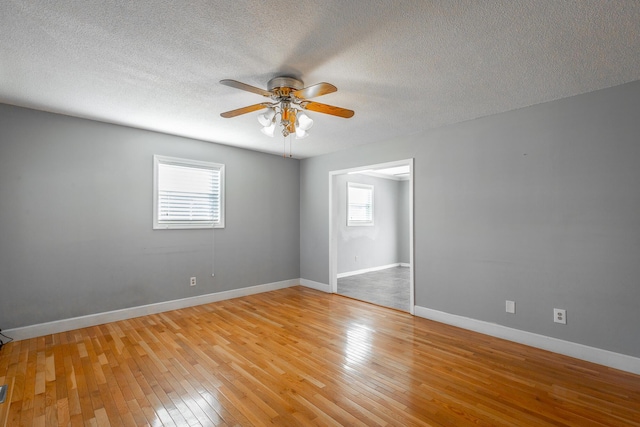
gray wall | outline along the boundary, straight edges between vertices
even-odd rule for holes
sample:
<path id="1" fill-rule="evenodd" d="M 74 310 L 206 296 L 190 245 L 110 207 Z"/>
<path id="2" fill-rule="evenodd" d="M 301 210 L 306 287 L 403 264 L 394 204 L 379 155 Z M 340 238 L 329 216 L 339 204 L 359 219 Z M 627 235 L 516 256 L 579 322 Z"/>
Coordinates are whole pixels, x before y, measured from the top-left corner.
<path id="1" fill-rule="evenodd" d="M 301 164 L 301 277 L 329 284 L 328 235 L 328 172 L 414 157 L 415 296 L 416 305 L 630 355 L 640 357 L 640 309 L 640 124 L 640 81 L 446 127 L 417 135 L 303 160 Z M 552 308 L 567 308 L 568 325 L 553 324 Z M 516 300 L 517 315 L 505 314 L 505 299 Z"/>
<path id="2" fill-rule="evenodd" d="M 5 329 L 284 280 L 299 278 L 299 161 L 205 142 L 4 105 L 0 105 L 0 327 Z M 212 261 L 212 230 L 152 230 L 152 158 L 154 154 L 225 163 L 226 167 L 226 228 L 215 231 L 215 277 L 211 277 Z M 197 276 L 198 286 L 191 288 L 188 284 L 190 276 Z"/>
<path id="3" fill-rule="evenodd" d="M 399 196 L 398 181 L 357 174 L 335 176 L 335 187 L 337 195 L 338 208 L 336 218 L 338 226 L 337 247 L 337 263 L 338 273 L 348 272 L 398 263 L 398 214 Z M 347 226 L 347 182 L 352 182 L 374 185 L 374 226 Z"/>

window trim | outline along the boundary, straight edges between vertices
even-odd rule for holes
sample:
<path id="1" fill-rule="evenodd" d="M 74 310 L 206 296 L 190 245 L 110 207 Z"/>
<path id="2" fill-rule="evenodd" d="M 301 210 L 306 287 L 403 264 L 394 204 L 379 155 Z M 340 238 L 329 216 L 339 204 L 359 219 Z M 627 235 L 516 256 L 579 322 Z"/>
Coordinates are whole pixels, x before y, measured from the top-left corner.
<path id="1" fill-rule="evenodd" d="M 218 163 L 194 160 L 158 155 L 153 155 L 153 230 L 176 229 L 200 229 L 225 228 L 225 165 Z M 159 164 L 171 164 L 181 166 L 214 170 L 218 170 L 220 174 L 219 179 L 220 197 L 219 195 L 220 211 L 220 217 L 218 222 L 200 222 L 196 223 L 188 222 L 161 222 L 158 217 L 159 199 L 158 201 L 159 191 L 158 185 L 159 179 Z"/>
<path id="2" fill-rule="evenodd" d="M 374 185 L 358 183 L 354 182 L 347 182 L 347 226 L 374 226 L 374 219 L 375 215 L 374 206 Z M 350 208 L 351 204 L 349 198 L 350 188 L 356 188 L 370 190 L 371 192 L 371 220 L 350 220 Z"/>

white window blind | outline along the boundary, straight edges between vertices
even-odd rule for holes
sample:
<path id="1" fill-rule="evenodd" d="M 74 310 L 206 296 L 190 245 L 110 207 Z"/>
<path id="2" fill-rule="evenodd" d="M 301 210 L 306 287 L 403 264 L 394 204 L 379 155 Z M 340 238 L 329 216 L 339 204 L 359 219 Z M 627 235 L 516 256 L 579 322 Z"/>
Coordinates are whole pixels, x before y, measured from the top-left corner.
<path id="1" fill-rule="evenodd" d="M 201 228 L 224 227 L 224 165 L 220 164 L 158 156 L 154 156 L 154 228 L 160 229 L 169 228 Z"/>
<path id="2" fill-rule="evenodd" d="M 347 197 L 348 201 L 347 224 L 349 226 L 370 226 L 374 225 L 374 213 L 373 209 L 374 191 L 374 187 L 370 185 L 348 182 L 348 188 Z"/>

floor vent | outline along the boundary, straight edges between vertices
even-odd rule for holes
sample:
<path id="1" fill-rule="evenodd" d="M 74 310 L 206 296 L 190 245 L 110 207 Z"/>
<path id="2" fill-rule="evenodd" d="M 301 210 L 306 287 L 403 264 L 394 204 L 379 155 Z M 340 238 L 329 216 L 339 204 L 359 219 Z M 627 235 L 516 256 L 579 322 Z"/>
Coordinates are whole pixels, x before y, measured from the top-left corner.
<path id="1" fill-rule="evenodd" d="M 0 386 L 0 404 L 4 403 L 5 399 L 6 399 L 7 389 L 7 385 L 4 385 Z"/>

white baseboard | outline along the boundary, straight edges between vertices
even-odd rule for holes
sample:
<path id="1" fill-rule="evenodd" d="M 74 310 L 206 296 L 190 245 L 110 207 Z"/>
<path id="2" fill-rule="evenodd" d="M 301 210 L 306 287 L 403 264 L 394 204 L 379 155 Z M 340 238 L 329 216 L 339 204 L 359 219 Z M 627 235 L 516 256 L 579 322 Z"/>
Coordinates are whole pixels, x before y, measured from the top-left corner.
<path id="1" fill-rule="evenodd" d="M 140 306 L 60 320 L 12 329 L 8 329 L 2 332 L 17 341 L 86 327 L 153 314 L 215 302 L 245 296 L 286 288 L 300 284 L 300 278 L 231 290 L 174 300 Z"/>
<path id="2" fill-rule="evenodd" d="M 450 325 L 519 343 L 561 354 L 583 360 L 640 375 L 640 358 L 634 357 L 559 339 L 520 330 L 488 322 L 473 319 L 423 307 L 415 306 L 415 315 L 421 317 Z"/>
<path id="3" fill-rule="evenodd" d="M 300 280 L 299 278 L 299 284 L 306 287 L 321 291 L 328 293 L 331 293 L 330 285 L 301 278 Z"/>
<path id="4" fill-rule="evenodd" d="M 337 278 L 342 278 L 357 275 L 375 271 L 378 271 L 390 268 L 398 267 L 402 265 L 399 263 L 393 263 L 395 264 L 391 264 L 382 266 L 368 268 L 359 270 L 341 273 L 337 273 Z"/>
<path id="5" fill-rule="evenodd" d="M 409 263 L 399 263 L 399 266 L 402 267 L 408 268 L 412 265 Z"/>

